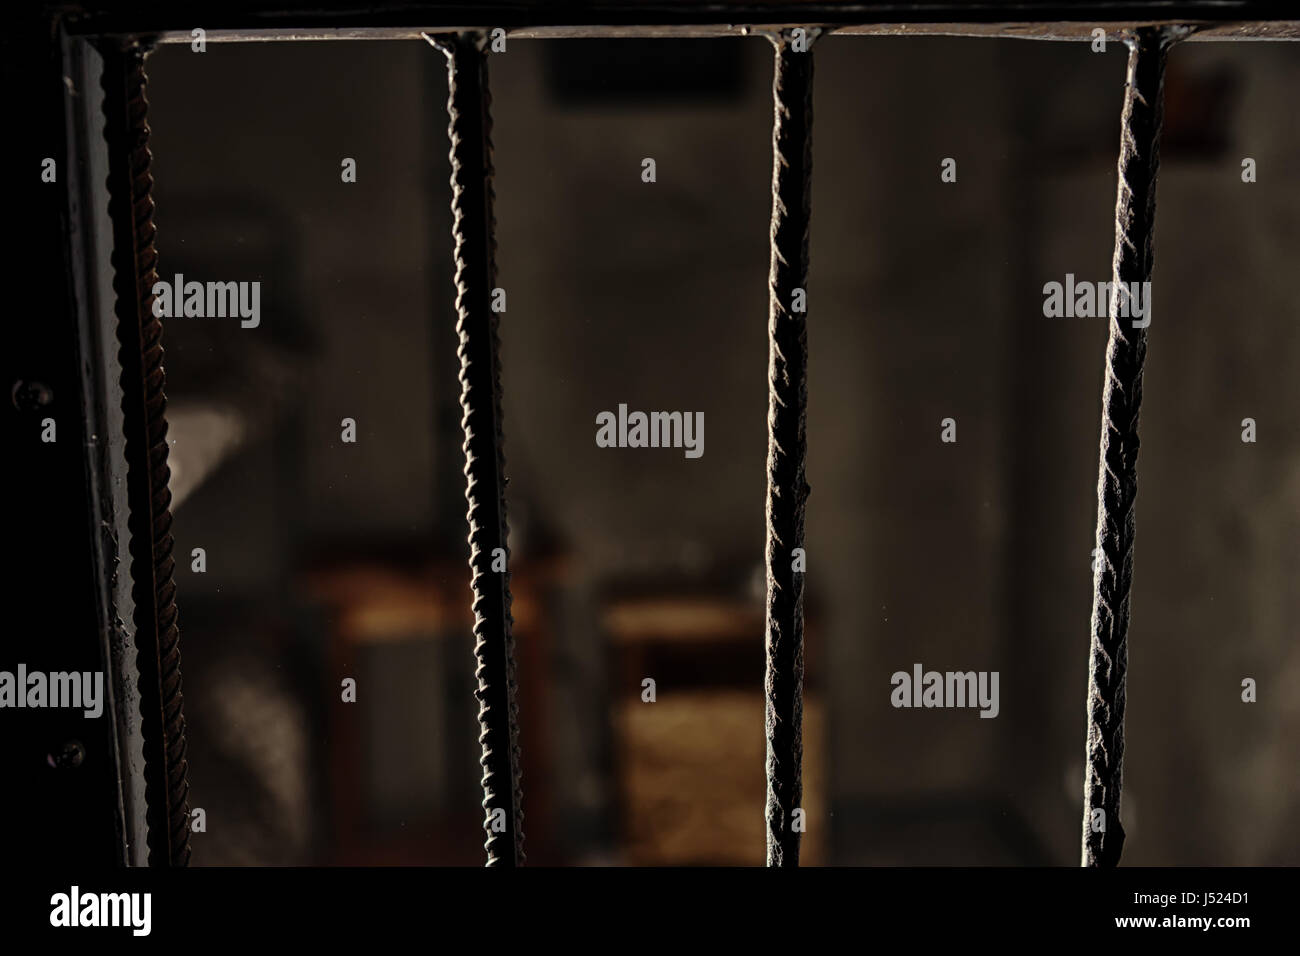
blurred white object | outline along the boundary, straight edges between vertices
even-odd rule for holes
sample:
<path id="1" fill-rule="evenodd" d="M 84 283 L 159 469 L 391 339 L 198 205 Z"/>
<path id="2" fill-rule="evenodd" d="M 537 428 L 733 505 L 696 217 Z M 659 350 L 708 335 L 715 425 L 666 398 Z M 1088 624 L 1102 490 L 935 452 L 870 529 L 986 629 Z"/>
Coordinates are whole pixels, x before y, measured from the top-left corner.
<path id="1" fill-rule="evenodd" d="M 169 403 L 167 410 L 170 478 L 173 511 L 215 471 L 245 440 L 247 431 L 243 416 L 230 406 L 206 404 Z"/>

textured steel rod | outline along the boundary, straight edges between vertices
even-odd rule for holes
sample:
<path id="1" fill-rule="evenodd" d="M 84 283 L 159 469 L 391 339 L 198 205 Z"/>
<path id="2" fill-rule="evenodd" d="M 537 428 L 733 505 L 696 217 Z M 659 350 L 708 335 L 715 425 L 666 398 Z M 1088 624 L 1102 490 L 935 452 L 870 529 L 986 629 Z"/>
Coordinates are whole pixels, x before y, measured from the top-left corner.
<path id="1" fill-rule="evenodd" d="M 805 480 L 806 420 L 806 328 L 803 295 L 796 302 L 796 290 L 806 290 L 811 194 L 812 50 L 797 50 L 787 35 L 775 40 L 773 156 L 769 324 L 769 392 L 766 514 L 766 578 L 767 582 L 765 686 L 767 866 L 798 866 L 800 834 L 793 816 L 802 799 L 803 572 L 794 570 L 794 549 L 803 547 L 805 501 L 809 490 Z"/>
<path id="2" fill-rule="evenodd" d="M 1126 37 L 1129 48 L 1118 171 L 1115 240 L 1100 448 L 1096 545 L 1101 557 L 1095 564 L 1091 623 L 1082 862 L 1086 866 L 1116 866 L 1126 837 L 1120 819 L 1126 690 L 1127 650 L 1135 529 L 1136 468 L 1139 448 L 1138 424 L 1151 302 L 1148 294 L 1145 315 L 1140 320 L 1128 315 L 1120 285 L 1150 282 L 1153 259 L 1153 235 L 1160 135 L 1163 116 L 1163 80 L 1168 49 L 1181 33 L 1169 28 L 1142 29 Z"/>
<path id="3" fill-rule="evenodd" d="M 522 800 L 509 572 L 492 569 L 497 556 L 508 556 L 498 326 L 498 316 L 489 306 L 496 275 L 487 55 L 482 34 L 467 33 L 426 38 L 447 57 L 449 86 L 448 102 L 454 248 L 456 272 L 460 373 L 473 604 L 477 687 L 488 866 L 516 866 L 523 863 Z"/>
<path id="4" fill-rule="evenodd" d="M 112 261 L 120 360 L 129 514 L 131 571 L 142 727 L 149 863 L 153 866 L 186 866 L 190 856 L 187 766 L 171 526 L 165 386 L 161 323 L 152 310 L 157 275 L 144 58 L 147 51 L 135 43 L 122 47 L 109 41 L 103 50 L 106 135 L 109 151 L 109 211 L 113 232 Z"/>

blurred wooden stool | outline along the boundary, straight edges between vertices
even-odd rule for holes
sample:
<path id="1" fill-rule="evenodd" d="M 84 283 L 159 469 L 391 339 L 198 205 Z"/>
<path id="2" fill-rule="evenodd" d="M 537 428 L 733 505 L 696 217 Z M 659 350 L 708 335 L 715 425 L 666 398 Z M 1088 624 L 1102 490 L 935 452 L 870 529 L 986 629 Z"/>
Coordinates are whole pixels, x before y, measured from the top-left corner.
<path id="1" fill-rule="evenodd" d="M 765 843 L 764 622 L 763 605 L 728 597 L 667 595 L 613 599 L 605 607 L 601 622 L 613 648 L 614 751 L 625 862 L 635 865 L 764 865 Z M 802 863 L 816 866 L 823 860 L 827 824 L 824 766 L 824 708 L 815 683 L 806 680 L 803 735 L 803 804 L 808 825 L 802 841 Z M 805 656 L 811 677 L 813 623 L 810 616 L 805 625 Z M 643 679 L 655 679 L 656 701 L 642 701 Z"/>

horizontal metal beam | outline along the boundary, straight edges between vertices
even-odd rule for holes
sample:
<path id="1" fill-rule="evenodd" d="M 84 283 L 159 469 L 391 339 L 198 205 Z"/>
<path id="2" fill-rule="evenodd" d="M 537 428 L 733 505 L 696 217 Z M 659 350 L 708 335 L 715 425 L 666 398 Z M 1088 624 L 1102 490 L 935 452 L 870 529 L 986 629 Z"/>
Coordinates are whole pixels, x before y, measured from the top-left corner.
<path id="1" fill-rule="evenodd" d="M 1141 3 L 1088 0 L 1070 3 L 1023 0 L 1008 3 L 920 0 L 904 3 L 824 2 L 752 2 L 665 0 L 531 0 L 467 2 L 397 2 L 376 9 L 356 0 L 281 0 L 271 3 L 242 0 L 200 0 L 184 5 L 162 2 L 131 3 L 126 0 L 92 0 L 88 2 L 47 2 L 44 8 L 74 34 L 129 34 L 147 36 L 154 42 L 191 42 L 193 29 L 203 27 L 207 40 L 227 42 L 346 39 L 417 39 L 426 31 L 502 29 L 519 38 L 620 36 L 655 37 L 740 36 L 798 26 L 817 26 L 829 31 L 861 35 L 952 35 L 1074 40 L 1089 38 L 1098 26 L 1111 35 L 1137 27 L 1177 23 L 1196 27 L 1196 40 L 1300 39 L 1300 19 L 1278 19 L 1278 5 L 1260 0 L 1169 0 Z"/>

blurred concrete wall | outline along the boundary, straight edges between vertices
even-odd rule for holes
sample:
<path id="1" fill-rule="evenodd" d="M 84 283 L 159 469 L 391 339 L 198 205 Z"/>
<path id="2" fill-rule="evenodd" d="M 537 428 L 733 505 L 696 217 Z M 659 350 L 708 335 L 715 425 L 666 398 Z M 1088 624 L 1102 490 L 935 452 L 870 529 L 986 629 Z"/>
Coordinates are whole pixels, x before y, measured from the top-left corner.
<path id="1" fill-rule="evenodd" d="M 1077 863 L 1086 676 L 1104 320 L 1043 318 L 1042 284 L 1065 277 L 1109 279 L 1124 51 L 1018 40 L 826 38 L 817 49 L 810 328 L 808 589 L 819 616 L 829 708 L 831 815 L 831 860 L 846 863 Z M 631 573 L 690 575 L 721 564 L 743 579 L 762 563 L 771 55 L 763 40 L 741 40 L 743 91 L 736 101 L 572 107 L 548 94 L 543 43 L 516 41 L 492 60 L 500 280 L 509 296 L 502 327 L 511 508 L 521 528 L 548 523 L 575 554 L 579 620 L 606 580 Z M 1237 84 L 1221 149 L 1165 149 L 1159 194 L 1154 299 L 1143 418 L 1125 780 L 1126 863 L 1300 863 L 1298 508 L 1300 504 L 1300 303 L 1293 274 L 1300 255 L 1300 128 L 1292 120 L 1300 46 L 1252 43 L 1184 45 L 1173 53 L 1169 109 L 1183 129 L 1207 124 L 1198 78 L 1227 74 Z M 181 242 L 202 244 L 205 212 L 171 218 L 169 199 L 235 193 L 265 203 L 297 238 L 303 323 L 316 343 L 289 361 L 298 376 L 274 413 L 296 421 L 297 451 L 275 450 L 267 431 L 177 515 L 178 549 L 198 541 L 239 556 L 247 588 L 270 572 L 284 514 L 311 535 L 429 536 L 439 524 L 442 476 L 438 400 L 455 390 L 441 65 L 422 44 L 211 45 L 203 57 L 169 47 L 150 60 L 162 272 Z M 1001 715 L 891 708 L 889 675 L 917 662 L 937 670 L 999 670 Z M 623 402 L 633 409 L 704 411 L 705 455 L 596 448 L 594 416 Z M 556 749 L 573 767 L 590 767 L 597 739 L 575 719 Z M 565 654 L 597 657 L 595 627 L 573 625 Z M 364 442 L 340 447 L 337 422 L 356 416 Z M 358 184 L 339 185 L 341 157 L 358 157 Z M 1242 678 L 1259 681 L 1259 703 L 1240 702 Z M 1259 442 L 1241 443 L 1241 418 L 1257 419 Z M 940 443 L 940 420 L 957 420 L 957 444 Z M 1259 182 L 1240 182 L 1244 156 L 1258 160 Z M 957 159 L 958 182 L 940 183 L 942 158 Z M 235 330 L 231 367 L 255 337 Z M 642 158 L 656 158 L 657 183 L 641 182 Z M 572 684 L 576 713 L 595 671 Z M 188 330 L 168 327 L 183 364 Z M 286 490 L 270 491 L 283 468 L 295 469 Z M 187 397 L 184 377 L 171 378 L 173 400 Z M 755 682 L 762 671 L 761 635 L 755 635 Z M 212 574 L 184 589 L 217 588 Z"/>

